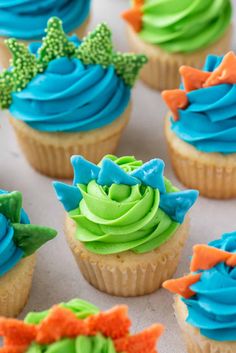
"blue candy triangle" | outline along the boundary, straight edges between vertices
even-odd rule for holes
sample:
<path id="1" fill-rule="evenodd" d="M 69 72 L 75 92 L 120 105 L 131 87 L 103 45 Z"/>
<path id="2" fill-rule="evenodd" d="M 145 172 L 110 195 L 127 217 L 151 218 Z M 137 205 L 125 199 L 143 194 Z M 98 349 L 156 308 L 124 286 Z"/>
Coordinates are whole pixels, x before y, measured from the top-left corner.
<path id="1" fill-rule="evenodd" d="M 179 223 L 183 222 L 186 214 L 195 202 L 199 194 L 199 192 L 195 190 L 187 190 L 185 191 L 162 194 L 160 200 L 160 208 L 167 214 L 175 221 Z"/>
<path id="2" fill-rule="evenodd" d="M 113 184 L 123 184 L 132 186 L 135 185 L 140 184 L 139 180 L 138 180 L 132 176 L 127 173 L 115 163 L 111 160 L 109 159 L 104 159 L 102 162 L 102 166 L 97 180 L 98 184 L 103 185 L 111 186 Z"/>
<path id="3" fill-rule="evenodd" d="M 82 198 L 82 195 L 79 189 L 75 186 L 68 185 L 64 183 L 60 182 L 53 182 L 53 185 L 58 199 L 63 205 L 66 211 L 68 211 L 68 212 L 77 208 Z"/>
<path id="4" fill-rule="evenodd" d="M 74 171 L 74 178 L 73 183 L 74 185 L 81 184 L 88 184 L 91 180 L 95 180 L 98 178 L 99 170 L 100 172 L 100 167 L 86 160 L 81 156 L 72 156 L 71 159 L 71 163 L 73 167 Z"/>
<path id="5" fill-rule="evenodd" d="M 166 191 L 164 181 L 164 169 L 165 165 L 163 161 L 160 159 L 154 159 L 150 161 L 142 165 L 142 166 L 131 173 L 132 176 L 140 180 L 142 184 L 149 186 L 155 189 L 159 189 L 160 193 L 165 193 Z"/>

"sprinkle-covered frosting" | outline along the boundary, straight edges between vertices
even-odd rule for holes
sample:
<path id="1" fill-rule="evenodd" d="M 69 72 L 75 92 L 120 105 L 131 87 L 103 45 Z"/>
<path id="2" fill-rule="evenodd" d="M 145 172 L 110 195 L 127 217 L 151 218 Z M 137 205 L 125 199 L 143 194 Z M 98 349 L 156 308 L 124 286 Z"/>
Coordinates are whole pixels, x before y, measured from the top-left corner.
<path id="1" fill-rule="evenodd" d="M 190 268 L 191 273 L 183 278 L 166 281 L 163 286 L 172 292 L 179 294 L 186 305 L 188 309 L 188 316 L 186 320 L 189 324 L 199 329 L 202 335 L 211 339 L 218 341 L 236 341 L 236 273 L 236 232 L 224 234 L 221 239 L 212 242 L 208 245 L 195 245 Z"/>
<path id="2" fill-rule="evenodd" d="M 49 352 L 59 353 L 63 352 L 70 353 L 156 353 L 156 342 L 163 332 L 164 328 L 159 324 L 155 324 L 142 332 L 131 336 L 130 330 L 131 322 L 128 316 L 128 308 L 125 306 L 118 306 L 106 312 L 101 312 L 94 306 L 84 301 L 76 299 L 69 302 L 54 306 L 50 310 L 40 313 L 30 313 L 24 321 L 13 319 L 0 318 L 0 334 L 4 339 L 4 346 L 0 349 L 0 353 L 51 353 Z"/>
<path id="3" fill-rule="evenodd" d="M 230 0 L 222 0 L 218 1 L 214 0 L 203 1 L 195 0 L 133 0 L 133 5 L 131 9 L 123 13 L 123 17 L 133 28 L 145 42 L 157 45 L 166 51 L 172 53 L 176 53 L 180 52 L 185 53 L 192 52 L 207 47 L 221 38 L 229 26 L 232 15 L 232 6 Z"/>
<path id="4" fill-rule="evenodd" d="M 163 92 L 163 97 L 172 112 L 171 124 L 173 132 L 182 140 L 192 145 L 200 151 L 207 152 L 232 153 L 236 153 L 236 93 L 236 55 L 232 52 L 229 53 L 223 57 L 213 56 L 208 56 L 204 69 L 202 71 L 189 67 L 183 65 L 180 69 L 183 83 L 183 88 Z"/>
<path id="5" fill-rule="evenodd" d="M 16 266 L 19 261 L 23 258 L 29 256 L 45 243 L 56 236 L 56 231 L 49 228 L 31 225 L 28 216 L 22 208 L 22 194 L 16 191 L 10 193 L 0 190 L 0 276 L 4 275 L 9 271 Z"/>
<path id="6" fill-rule="evenodd" d="M 103 255 L 123 252 L 129 250 L 138 253 L 144 253 L 157 248 L 168 240 L 175 232 L 184 219 L 186 214 L 197 199 L 198 192 L 194 190 L 179 191 L 163 176 L 164 162 L 158 158 L 145 163 L 128 156 L 118 158 L 110 155 L 105 157 L 98 166 L 87 161 L 81 156 L 72 156 L 72 163 L 74 170 L 74 181 L 72 186 L 59 182 L 54 182 L 54 186 L 58 198 L 63 205 L 69 216 L 76 224 L 76 239 L 82 242 L 89 251 Z"/>
<path id="7" fill-rule="evenodd" d="M 0 103 L 3 108 L 8 108 L 14 118 L 21 120 L 37 130 L 44 131 L 62 131 L 66 132 L 77 131 L 86 131 L 107 125 L 122 115 L 129 103 L 130 99 L 131 88 L 134 84 L 140 70 L 147 60 L 145 56 L 132 54 L 123 54 L 114 51 L 112 41 L 110 29 L 104 24 L 100 25 L 81 42 L 74 36 L 68 39 L 62 28 L 62 22 L 57 18 L 51 18 L 48 23 L 47 34 L 40 47 L 34 42 L 28 49 L 22 44 L 13 39 L 8 40 L 7 44 L 13 55 L 11 68 L 0 74 Z"/>
<path id="8" fill-rule="evenodd" d="M 41 39 L 44 34 L 44 29 L 47 23 L 48 19 L 55 15 L 62 19 L 66 33 L 70 32 L 82 25 L 89 15 L 91 0 L 16 0 L 0 0 L 0 36 L 11 37 L 27 40 L 37 39 Z"/>

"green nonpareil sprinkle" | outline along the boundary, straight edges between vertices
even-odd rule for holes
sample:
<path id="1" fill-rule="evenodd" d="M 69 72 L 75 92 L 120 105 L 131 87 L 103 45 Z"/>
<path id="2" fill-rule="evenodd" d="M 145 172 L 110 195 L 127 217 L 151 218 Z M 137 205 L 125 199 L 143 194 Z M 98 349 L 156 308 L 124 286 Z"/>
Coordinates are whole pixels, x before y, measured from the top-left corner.
<path id="1" fill-rule="evenodd" d="M 61 20 L 56 17 L 52 17 L 48 22 L 47 29 L 45 30 L 46 34 L 42 41 L 42 45 L 39 49 L 37 55 L 31 54 L 29 50 L 23 43 L 19 43 L 14 39 L 7 40 L 6 43 L 12 54 L 12 58 L 10 64 L 10 69 L 0 74 L 0 104 L 1 108 L 8 108 L 12 101 L 11 93 L 22 91 L 36 75 L 43 72 L 51 61 L 57 58 L 65 57 L 72 58 L 77 58 L 81 60 L 84 65 L 101 65 L 104 69 L 112 65 L 115 69 L 117 75 L 122 78 L 126 85 L 132 87 L 136 80 L 139 72 L 142 67 L 147 61 L 146 55 L 141 55 L 122 53 L 117 52 L 113 49 L 112 36 L 111 31 L 107 25 L 103 23 L 98 25 L 96 29 L 85 37 L 83 41 L 79 47 L 69 40 L 63 29 Z"/>

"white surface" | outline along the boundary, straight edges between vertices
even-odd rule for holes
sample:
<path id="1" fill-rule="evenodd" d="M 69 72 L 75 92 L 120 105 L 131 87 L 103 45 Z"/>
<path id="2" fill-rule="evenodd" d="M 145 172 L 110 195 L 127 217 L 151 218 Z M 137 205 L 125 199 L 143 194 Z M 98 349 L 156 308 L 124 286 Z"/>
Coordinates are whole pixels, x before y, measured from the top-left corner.
<path id="1" fill-rule="evenodd" d="M 56 199 L 51 184 L 51 179 L 38 174 L 28 165 L 18 147 L 12 130 L 5 116 L 1 116 L 0 141 L 1 146 L 0 161 L 0 188 L 11 190 L 19 190 L 23 192 L 24 198 L 24 207 L 28 212 L 32 222 L 55 227 L 59 232 L 57 239 L 45 246 L 39 251 L 37 264 L 30 299 L 24 311 L 45 309 L 55 303 L 77 297 L 89 300 L 103 309 L 107 309 L 118 303 L 128 303 L 133 323 L 133 330 L 137 331 L 158 321 L 166 325 L 166 331 L 159 344 L 159 353 L 185 353 L 179 330 L 175 320 L 172 308 L 172 296 L 163 290 L 159 290 L 155 294 L 143 297 L 126 299 L 109 296 L 98 291 L 89 285 L 82 277 L 64 239 L 63 230 L 64 213 L 62 207 Z M 138 83 L 133 93 L 133 103 L 134 109 L 132 119 L 124 135 L 117 155 L 125 155 L 130 154 L 145 160 L 158 156 L 166 161 L 166 175 L 179 185 L 173 175 L 167 155 L 165 141 L 162 133 L 163 127 L 163 119 L 166 109 L 158 93 L 147 88 L 142 83 Z M 207 242 L 219 236 L 224 232 L 236 230 L 235 201 L 216 201 L 200 198 L 191 213 L 192 220 L 190 237 L 184 251 L 177 275 L 188 272 L 189 258 L 193 244 L 200 242 Z M 122 50 L 127 49 L 123 23 L 118 16 L 128 5 L 128 0 L 94 0 L 92 27 L 97 23 L 106 20 L 114 30 L 114 40 L 118 48 Z"/>

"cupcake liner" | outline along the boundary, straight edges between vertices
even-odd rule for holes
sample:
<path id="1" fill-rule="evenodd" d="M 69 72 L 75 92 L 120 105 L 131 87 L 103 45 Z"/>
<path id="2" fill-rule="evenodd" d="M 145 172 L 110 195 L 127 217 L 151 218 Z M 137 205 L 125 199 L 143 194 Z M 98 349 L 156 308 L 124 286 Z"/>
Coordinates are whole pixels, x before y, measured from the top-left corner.
<path id="1" fill-rule="evenodd" d="M 2 277 L 0 277 L 0 316 L 11 317 L 16 317 L 23 309 L 27 302 L 32 283 L 32 279 L 35 265 L 36 256 L 33 255 L 22 260 L 10 271 Z"/>
<path id="2" fill-rule="evenodd" d="M 203 336 L 198 329 L 188 324 L 186 320 L 188 314 L 188 310 L 186 305 L 182 302 L 179 296 L 176 296 L 174 305 L 176 317 L 179 325 L 183 334 L 183 337 L 186 344 L 188 353 L 236 353 L 236 340 L 233 342 L 222 342 L 213 340 Z"/>
<path id="3" fill-rule="evenodd" d="M 12 118 L 10 120 L 13 126 L 19 143 L 21 148 L 24 153 L 26 158 L 33 168 L 45 175 L 56 178 L 73 178 L 73 170 L 70 161 L 70 157 L 73 155 L 83 155 L 84 157 L 92 162 L 97 163 L 102 159 L 104 155 L 115 152 L 117 148 L 121 135 L 128 122 L 131 111 L 131 106 L 129 106 L 120 118 L 117 119 L 107 126 L 87 132 L 69 133 L 51 133 L 43 132 L 33 129 L 23 122 Z"/>
<path id="4" fill-rule="evenodd" d="M 0 66 L 4 68 L 8 68 L 9 66 L 9 61 L 11 57 L 11 54 L 5 43 L 3 42 L 9 38 L 7 37 L 1 37 L 0 35 Z M 85 35 L 87 31 L 90 20 L 90 16 L 88 16 L 88 17 L 81 26 L 77 28 L 70 33 L 70 35 L 75 33 L 79 38 L 83 38 Z M 21 42 L 28 46 L 31 42 L 35 41 L 39 41 L 38 40 L 34 40 L 32 39 L 31 41 L 27 41 L 19 40 L 19 42 Z"/>
<path id="5" fill-rule="evenodd" d="M 165 132 L 172 166 L 177 177 L 185 186 L 199 190 L 201 195 L 206 197 L 220 199 L 227 199 L 236 197 L 236 153 L 225 155 L 218 153 L 206 153 L 198 151 L 195 147 L 183 141 L 177 137 L 171 129 L 171 125 L 168 117 L 166 117 Z"/>
<path id="6" fill-rule="evenodd" d="M 182 249 L 186 241 L 188 234 L 188 221 L 185 221 L 179 228 L 170 240 L 158 248 L 145 254 L 136 254 L 130 251 L 111 255 L 100 255 L 89 252 L 80 241 L 75 239 L 76 225 L 71 219 L 67 218 L 66 223 L 65 230 L 67 241 L 71 249 L 77 263 L 85 279 L 96 288 L 103 292 L 113 295 L 125 297 L 139 296 L 151 293 L 160 288 L 164 281 L 172 277 L 176 270 L 178 264 Z"/>
<path id="7" fill-rule="evenodd" d="M 157 90 L 173 89 L 178 87 L 180 83 L 179 67 L 182 65 L 186 65 L 201 69 L 205 62 L 206 56 L 209 54 L 222 55 L 229 51 L 231 47 L 232 35 L 232 26 L 227 30 L 223 37 L 222 37 L 216 42 L 205 49 L 199 50 L 193 53 L 169 53 L 161 49 L 160 47 L 144 42 L 134 30 L 128 24 L 128 38 L 130 47 L 133 52 L 147 55 L 149 62 L 142 68 L 140 75 L 141 79 L 149 86 Z"/>

